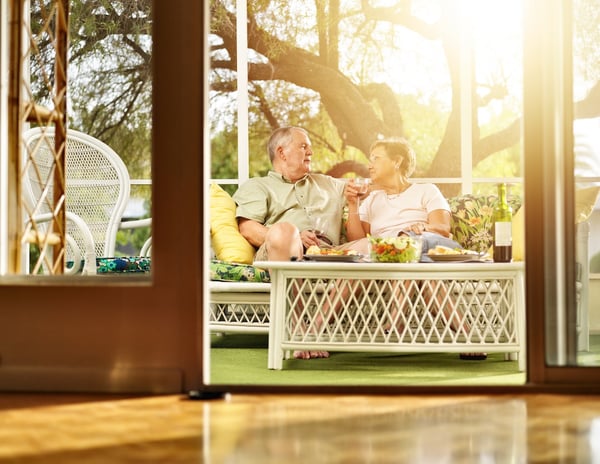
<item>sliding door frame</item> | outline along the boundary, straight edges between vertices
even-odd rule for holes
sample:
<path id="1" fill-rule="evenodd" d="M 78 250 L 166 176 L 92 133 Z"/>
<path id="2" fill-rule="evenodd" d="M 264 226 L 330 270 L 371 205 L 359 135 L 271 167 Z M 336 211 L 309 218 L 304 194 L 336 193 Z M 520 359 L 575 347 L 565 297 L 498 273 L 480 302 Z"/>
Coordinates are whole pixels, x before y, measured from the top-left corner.
<path id="1" fill-rule="evenodd" d="M 33 281 L 17 278 L 0 278 L 0 391 L 68 391 L 182 393 L 193 391 L 209 392 L 398 393 L 434 393 L 595 392 L 600 378 L 600 368 L 578 367 L 549 367 L 544 360 L 552 333 L 545 325 L 558 306 L 567 312 L 574 298 L 571 264 L 574 260 L 574 225 L 552 232 L 557 223 L 573 224 L 572 171 L 565 173 L 570 164 L 559 154 L 571 152 L 570 68 L 564 69 L 570 49 L 569 26 L 557 31 L 555 22 L 562 13 L 570 20 L 570 2 L 559 0 L 526 0 L 525 30 L 539 30 L 535 37 L 525 34 L 525 79 L 524 134 L 526 225 L 526 276 L 528 377 L 524 386 L 388 387 L 287 387 L 259 385 L 212 385 L 207 383 L 208 303 L 207 202 L 203 196 L 209 176 L 207 143 L 206 94 L 207 77 L 205 20 L 209 6 L 195 0 L 175 0 L 171 2 L 154 1 L 153 164 L 153 267 L 151 279 L 56 278 L 52 281 Z M 560 51 L 544 48 L 544 43 L 559 33 Z M 552 273 L 548 269 L 555 263 L 566 263 L 564 270 Z M 560 254 L 560 261 L 555 261 L 554 253 Z M 551 80 L 546 74 L 557 73 Z"/>

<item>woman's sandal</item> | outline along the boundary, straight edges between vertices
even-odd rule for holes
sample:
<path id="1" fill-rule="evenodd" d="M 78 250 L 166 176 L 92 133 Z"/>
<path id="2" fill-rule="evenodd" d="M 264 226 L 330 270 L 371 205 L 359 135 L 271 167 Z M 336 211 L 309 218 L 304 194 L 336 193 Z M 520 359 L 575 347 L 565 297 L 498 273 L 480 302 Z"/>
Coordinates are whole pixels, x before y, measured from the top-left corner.
<path id="1" fill-rule="evenodd" d="M 459 357 L 460 357 L 461 360 L 474 360 L 479 361 L 488 359 L 487 358 L 487 353 L 460 353 Z"/>

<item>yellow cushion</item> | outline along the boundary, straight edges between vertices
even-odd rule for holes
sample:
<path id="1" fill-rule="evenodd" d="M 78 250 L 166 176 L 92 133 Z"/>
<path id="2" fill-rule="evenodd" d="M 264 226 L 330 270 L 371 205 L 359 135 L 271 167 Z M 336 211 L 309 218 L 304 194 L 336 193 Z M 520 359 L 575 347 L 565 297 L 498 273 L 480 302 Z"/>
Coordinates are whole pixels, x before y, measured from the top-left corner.
<path id="1" fill-rule="evenodd" d="M 210 189 L 210 220 L 211 242 L 212 246 L 217 258 L 222 261 L 246 264 L 252 264 L 255 252 L 254 247 L 243 237 L 239 231 L 235 215 L 236 207 L 235 203 L 229 194 L 217 184 L 211 184 Z"/>
<path id="2" fill-rule="evenodd" d="M 512 226 L 512 251 L 513 261 L 523 261 L 525 256 L 524 249 L 524 221 L 525 207 L 524 205 L 513 215 Z"/>

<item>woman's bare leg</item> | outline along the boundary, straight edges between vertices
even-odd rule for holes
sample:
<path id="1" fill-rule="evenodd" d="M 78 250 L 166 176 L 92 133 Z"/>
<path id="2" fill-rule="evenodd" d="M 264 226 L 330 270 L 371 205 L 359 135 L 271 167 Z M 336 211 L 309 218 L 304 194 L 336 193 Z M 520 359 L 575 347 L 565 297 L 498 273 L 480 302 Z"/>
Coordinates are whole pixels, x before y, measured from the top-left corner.
<path id="1" fill-rule="evenodd" d="M 455 332 L 462 332 L 467 338 L 470 331 L 470 326 L 469 322 L 465 320 L 464 315 L 456 307 L 456 303 L 448 290 L 448 287 L 442 282 L 435 292 L 432 286 L 432 281 L 426 281 L 423 283 L 424 289 L 424 295 L 429 304 L 433 299 L 433 304 L 429 306 L 434 310 L 434 315 L 441 313 L 445 324 L 450 324 L 451 329 Z"/>
<path id="2" fill-rule="evenodd" d="M 410 290 L 411 281 L 395 281 L 392 293 L 391 303 L 394 307 L 390 313 L 390 324 L 384 326 L 384 330 L 389 333 L 393 332 L 395 328 L 400 338 L 406 327 L 407 310 L 406 309 L 407 303 L 412 297 L 413 292 Z"/>
<path id="3" fill-rule="evenodd" d="M 462 332 L 467 341 L 471 334 L 471 323 L 467 320 L 462 312 L 456 307 L 456 303 L 452 297 L 446 285 L 443 282 L 435 292 L 431 287 L 431 281 L 425 281 L 425 292 L 429 295 L 425 297 L 430 300 L 433 296 L 434 301 L 433 310 L 436 314 L 441 312 L 443 319 L 446 324 L 450 324 L 451 329 L 456 333 Z M 484 360 L 488 357 L 486 353 L 470 352 L 460 353 L 460 359 L 471 360 Z"/>

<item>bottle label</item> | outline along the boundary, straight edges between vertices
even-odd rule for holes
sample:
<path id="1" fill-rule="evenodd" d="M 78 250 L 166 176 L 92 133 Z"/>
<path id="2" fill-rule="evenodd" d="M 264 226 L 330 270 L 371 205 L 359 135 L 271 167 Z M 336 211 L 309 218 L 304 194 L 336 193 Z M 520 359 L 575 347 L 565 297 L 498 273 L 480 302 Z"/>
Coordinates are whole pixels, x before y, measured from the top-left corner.
<path id="1" fill-rule="evenodd" d="M 494 226 L 494 246 L 512 246 L 512 226 L 511 222 L 496 222 Z"/>

